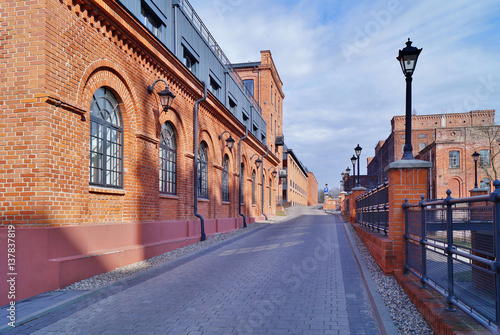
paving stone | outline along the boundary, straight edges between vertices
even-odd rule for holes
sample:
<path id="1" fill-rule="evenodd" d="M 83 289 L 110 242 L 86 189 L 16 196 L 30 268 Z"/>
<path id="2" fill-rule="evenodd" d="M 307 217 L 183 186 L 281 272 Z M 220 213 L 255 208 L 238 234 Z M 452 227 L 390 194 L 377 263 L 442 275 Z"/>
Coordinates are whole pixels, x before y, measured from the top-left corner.
<path id="1" fill-rule="evenodd" d="M 93 334 L 131 334 L 135 333 L 162 334 L 233 334 L 237 333 L 272 334 L 288 333 L 321 334 L 378 334 L 377 325 L 363 282 L 342 223 L 336 217 L 308 208 L 304 208 L 304 215 L 284 222 L 271 225 L 202 252 L 174 261 L 135 278 L 99 290 L 97 295 L 78 301 L 16 328 L 14 333 L 55 334 L 86 334 L 91 330 Z"/>

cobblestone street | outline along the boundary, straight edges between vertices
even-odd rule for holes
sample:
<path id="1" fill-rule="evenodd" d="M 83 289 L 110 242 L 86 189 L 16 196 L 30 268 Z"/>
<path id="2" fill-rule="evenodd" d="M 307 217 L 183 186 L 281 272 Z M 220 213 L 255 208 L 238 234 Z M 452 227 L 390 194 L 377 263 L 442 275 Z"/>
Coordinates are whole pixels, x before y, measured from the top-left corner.
<path id="1" fill-rule="evenodd" d="M 12 334 L 285 334 L 381 334 L 374 309 L 367 292 L 343 223 L 337 216 L 324 214 L 321 210 L 305 207 L 295 208 L 293 217 L 282 222 L 271 224 L 155 268 L 143 274 L 94 291 L 83 298 L 32 321 L 16 327 Z"/>

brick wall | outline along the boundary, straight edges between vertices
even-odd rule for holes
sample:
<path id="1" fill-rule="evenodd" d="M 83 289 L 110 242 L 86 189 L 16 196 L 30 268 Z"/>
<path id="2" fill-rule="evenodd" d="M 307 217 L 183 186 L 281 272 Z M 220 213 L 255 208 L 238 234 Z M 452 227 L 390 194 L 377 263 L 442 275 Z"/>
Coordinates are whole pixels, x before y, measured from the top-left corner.
<path id="1" fill-rule="evenodd" d="M 49 259 L 44 257 L 54 245 L 70 244 L 59 257 L 70 257 L 73 266 L 86 259 L 88 270 L 71 279 L 77 279 L 100 272 L 199 240 L 200 224 L 193 211 L 194 104 L 203 94 L 203 86 L 192 74 L 116 1 L 65 1 L 50 0 L 43 2 L 24 2 L 8 1 L 1 6 L 2 25 L 0 79 L 4 89 L 0 91 L 0 128 L 0 226 L 16 224 L 18 244 L 22 249 L 17 260 L 23 267 L 19 272 L 17 300 L 66 284 L 57 266 L 48 266 Z M 246 129 L 219 101 L 210 94 L 199 106 L 198 142 L 204 141 L 208 147 L 209 198 L 198 202 L 199 212 L 206 220 L 207 234 L 235 229 L 242 225 L 242 219 L 238 212 L 238 149 L 228 150 L 219 135 L 227 129 L 238 144 Z M 123 189 L 89 186 L 90 103 L 93 95 L 101 87 L 106 87 L 118 101 L 123 123 Z M 267 148 L 252 135 L 242 142 L 242 155 L 245 168 L 243 212 L 249 223 L 262 218 L 261 201 L 266 203 L 264 211 L 267 215 L 275 215 L 275 202 L 268 203 L 269 191 L 274 198 L 278 193 L 278 184 L 271 174 L 273 168 L 278 169 L 281 157 L 272 152 L 264 160 L 264 200 L 261 194 L 262 181 L 258 170 L 256 206 L 252 206 L 251 182 L 248 178 L 255 167 L 248 159 L 254 154 L 265 156 Z M 175 130 L 177 143 L 177 195 L 163 195 L 158 192 L 159 140 L 161 125 L 170 121 Z M 149 94 L 145 88 L 157 79 L 165 79 L 176 97 L 168 114 L 161 111 L 156 93 Z M 229 172 L 230 202 L 222 202 L 222 161 L 224 153 L 229 156 Z M 114 249 L 116 258 L 95 255 L 96 250 Z M 34 286 L 33 269 L 39 269 L 42 274 Z M 42 230 L 47 239 L 33 238 L 34 231 Z M 81 227 L 82 234 L 72 234 L 75 226 Z M 165 89 L 160 82 L 155 88 L 155 92 Z M 93 241 L 107 242 L 99 247 Z M 37 257 L 30 257 L 31 251 L 39 253 Z M 2 291 L 6 281 L 0 277 Z M 127 236 L 122 235 L 123 231 L 134 232 Z"/>

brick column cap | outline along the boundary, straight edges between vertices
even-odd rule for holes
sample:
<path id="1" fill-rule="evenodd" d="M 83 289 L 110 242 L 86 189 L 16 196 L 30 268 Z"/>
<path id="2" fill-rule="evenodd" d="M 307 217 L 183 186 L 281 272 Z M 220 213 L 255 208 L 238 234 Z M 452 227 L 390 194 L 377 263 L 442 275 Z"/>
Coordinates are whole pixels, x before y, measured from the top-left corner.
<path id="1" fill-rule="evenodd" d="M 385 169 L 385 173 L 386 172 L 393 169 L 420 169 L 424 168 L 427 169 L 432 167 L 432 163 L 427 161 L 420 160 L 414 159 L 407 159 L 405 160 L 401 160 L 390 163 Z"/>
<path id="2" fill-rule="evenodd" d="M 491 191 L 487 188 L 474 188 L 470 190 L 469 191 L 471 195 L 471 196 L 480 195 L 485 195 L 489 194 L 489 191 Z"/>

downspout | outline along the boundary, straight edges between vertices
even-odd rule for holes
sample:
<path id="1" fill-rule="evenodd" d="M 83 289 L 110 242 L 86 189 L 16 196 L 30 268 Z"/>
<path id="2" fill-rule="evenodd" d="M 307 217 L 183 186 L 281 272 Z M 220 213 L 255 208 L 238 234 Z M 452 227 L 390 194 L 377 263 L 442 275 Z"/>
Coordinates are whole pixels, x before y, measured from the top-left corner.
<path id="1" fill-rule="evenodd" d="M 269 148 L 266 146 L 267 151 L 266 154 L 262 156 L 262 167 L 261 171 L 262 175 L 262 183 L 261 188 L 262 190 L 261 201 L 262 212 L 267 222 L 268 218 L 264 212 L 264 158 L 268 156 L 269 154 Z"/>
<path id="2" fill-rule="evenodd" d="M 194 133 L 194 156 L 195 154 L 194 161 L 194 200 L 194 213 L 196 217 L 200 218 L 201 222 L 201 241 L 206 240 L 206 237 L 204 223 L 204 219 L 198 212 L 198 108 L 199 104 L 207 98 L 207 88 L 205 82 L 202 82 L 204 89 L 204 96 L 200 99 L 195 102 L 194 113 L 194 127 L 193 125 Z"/>
<path id="3" fill-rule="evenodd" d="M 239 198 L 238 196 L 239 202 L 238 200 L 239 215 L 243 217 L 243 227 L 245 228 L 247 227 L 245 214 L 243 214 L 241 210 L 242 194 L 242 181 L 241 160 L 241 144 L 242 140 L 246 139 L 248 135 L 248 130 L 249 129 L 245 128 L 245 136 L 239 139 L 238 149 L 239 151 L 239 163 L 238 167 L 239 171 Z"/>

